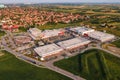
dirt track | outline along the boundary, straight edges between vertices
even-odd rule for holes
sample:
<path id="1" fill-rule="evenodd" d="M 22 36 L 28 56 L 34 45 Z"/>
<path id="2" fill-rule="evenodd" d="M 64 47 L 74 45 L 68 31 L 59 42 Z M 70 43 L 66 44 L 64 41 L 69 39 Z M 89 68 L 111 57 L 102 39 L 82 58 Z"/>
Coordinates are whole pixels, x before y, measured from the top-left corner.
<path id="1" fill-rule="evenodd" d="M 109 50 L 115 53 L 120 55 L 120 48 L 109 46 L 108 45 L 108 50 Z"/>
<path id="2" fill-rule="evenodd" d="M 0 57 L 4 55 L 4 53 L 0 53 Z"/>

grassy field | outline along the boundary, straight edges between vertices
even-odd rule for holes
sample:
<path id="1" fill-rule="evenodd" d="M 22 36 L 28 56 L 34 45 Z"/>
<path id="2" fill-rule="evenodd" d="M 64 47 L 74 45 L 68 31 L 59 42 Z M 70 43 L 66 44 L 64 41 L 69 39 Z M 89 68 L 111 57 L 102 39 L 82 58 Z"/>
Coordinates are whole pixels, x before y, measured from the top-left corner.
<path id="1" fill-rule="evenodd" d="M 36 27 L 42 30 L 49 29 L 56 29 L 68 27 L 75 26 L 80 26 L 81 21 L 80 23 L 80 21 L 78 22 L 65 24 L 63 23 L 52 23 L 54 24 L 50 23 Z"/>
<path id="2" fill-rule="evenodd" d="M 0 56 L 0 80 L 72 80 L 70 79 L 69 78 L 57 73 L 47 69 L 43 68 L 39 68 L 27 63 L 20 60 L 16 58 L 14 57 L 16 56 L 14 56 L 9 53 L 5 51 L 3 51 L 1 52 L 6 54 L 2 56 Z"/>
<path id="3" fill-rule="evenodd" d="M 44 25 L 37 26 L 33 26 L 41 30 L 42 30 L 51 29 L 49 30 L 56 29 L 69 27 L 73 26 L 72 27 L 76 26 L 80 26 L 82 22 L 80 21 L 72 23 L 65 24 L 67 23 L 48 23 Z M 25 32 L 29 29 L 28 28 L 20 27 L 19 30 L 19 32 Z"/>
<path id="4" fill-rule="evenodd" d="M 6 34 L 5 33 L 5 32 L 0 30 L 0 37 Z"/>
<path id="5" fill-rule="evenodd" d="M 103 51 L 98 50 L 94 49 L 93 50 L 89 50 L 85 52 L 82 54 L 66 59 L 59 61 L 54 63 L 54 65 L 66 70 L 76 75 L 82 76 L 83 77 L 87 79 L 88 80 L 120 80 L 120 59 L 110 54 Z"/>
<path id="6" fill-rule="evenodd" d="M 120 48 L 120 40 L 118 40 L 114 42 L 111 43 L 113 44 L 117 47 Z"/>

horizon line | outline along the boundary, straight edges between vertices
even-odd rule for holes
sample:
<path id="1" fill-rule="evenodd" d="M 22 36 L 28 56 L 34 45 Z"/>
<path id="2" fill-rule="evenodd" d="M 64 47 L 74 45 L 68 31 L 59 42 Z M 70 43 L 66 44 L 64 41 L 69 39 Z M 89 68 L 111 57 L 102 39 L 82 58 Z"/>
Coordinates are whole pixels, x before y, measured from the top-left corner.
<path id="1" fill-rule="evenodd" d="M 28 4 L 53 4 L 51 3 L 55 4 L 59 3 L 57 4 L 67 4 L 65 3 L 74 4 L 80 4 L 85 3 L 85 4 L 98 3 L 96 4 L 100 3 L 101 5 L 101 3 L 106 4 L 120 4 L 120 2 L 28 2 Z M 27 4 L 27 2 L 7 2 L 9 3 L 4 2 L 2 3 L 0 3 L 1 4 Z"/>

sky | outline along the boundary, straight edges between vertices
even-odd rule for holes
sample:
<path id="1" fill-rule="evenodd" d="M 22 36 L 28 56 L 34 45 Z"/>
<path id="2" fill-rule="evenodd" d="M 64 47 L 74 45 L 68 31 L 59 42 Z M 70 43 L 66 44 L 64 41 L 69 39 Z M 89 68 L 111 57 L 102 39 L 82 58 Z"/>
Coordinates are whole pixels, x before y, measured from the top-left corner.
<path id="1" fill-rule="evenodd" d="M 0 0 L 0 3 L 55 3 L 60 2 L 58 3 L 71 2 L 75 2 L 73 3 L 82 2 L 111 2 L 109 3 L 116 2 L 120 2 L 120 0 Z"/>

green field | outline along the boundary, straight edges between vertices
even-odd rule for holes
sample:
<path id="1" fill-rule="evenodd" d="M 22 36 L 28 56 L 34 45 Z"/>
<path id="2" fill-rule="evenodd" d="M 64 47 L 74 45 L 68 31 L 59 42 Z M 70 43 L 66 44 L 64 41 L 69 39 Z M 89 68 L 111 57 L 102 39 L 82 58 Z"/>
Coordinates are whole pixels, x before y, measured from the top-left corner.
<path id="1" fill-rule="evenodd" d="M 6 34 L 5 33 L 5 32 L 0 30 L 0 37 Z"/>
<path id="2" fill-rule="evenodd" d="M 82 76 L 83 77 L 87 79 L 88 80 L 120 80 L 120 59 L 110 54 L 100 50 L 94 49 L 90 50 L 89 50 L 83 53 L 73 57 L 59 61 L 54 63 L 54 65 L 66 70 L 76 75 Z"/>
<path id="3" fill-rule="evenodd" d="M 48 23 L 44 25 L 43 25 L 36 27 L 42 30 L 49 29 L 57 29 L 62 28 L 69 27 L 73 26 L 71 27 L 76 26 L 80 26 L 81 21 L 77 21 L 79 22 L 70 23 L 66 24 L 67 23 Z"/>
<path id="4" fill-rule="evenodd" d="M 14 56 L 9 53 L 5 51 L 1 51 L 6 54 L 2 56 L 0 56 L 0 80 L 72 80 L 67 77 L 52 71 L 45 68 L 39 68 L 27 63 L 20 60 L 16 58 L 14 57 L 16 56 Z"/>
<path id="5" fill-rule="evenodd" d="M 73 23 L 48 23 L 44 25 L 36 26 L 32 26 L 31 28 L 35 27 L 41 30 L 51 29 L 49 30 L 56 29 L 69 27 L 80 26 L 81 22 L 82 21 L 77 21 Z M 21 26 L 19 29 L 19 32 L 25 32 L 29 29 L 27 28 L 25 28 Z M 30 27 L 29 26 L 29 28 L 30 28 Z"/>
<path id="6" fill-rule="evenodd" d="M 113 44 L 117 47 L 120 48 L 120 40 L 118 40 L 114 42 L 111 43 Z"/>

